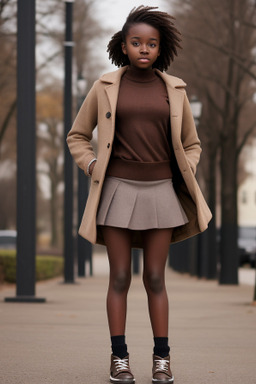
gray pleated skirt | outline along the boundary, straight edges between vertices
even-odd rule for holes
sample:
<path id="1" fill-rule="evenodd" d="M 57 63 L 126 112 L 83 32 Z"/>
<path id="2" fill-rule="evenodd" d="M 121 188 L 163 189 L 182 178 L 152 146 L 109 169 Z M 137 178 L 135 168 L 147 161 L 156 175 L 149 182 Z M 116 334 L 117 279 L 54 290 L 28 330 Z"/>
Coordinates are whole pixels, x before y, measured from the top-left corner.
<path id="1" fill-rule="evenodd" d="M 127 228 L 133 230 L 144 230 L 156 228 L 171 228 L 183 225 L 189 221 L 175 193 L 171 179 L 167 179 L 154 181 L 138 181 L 125 179 L 114 177 L 106 177 L 103 187 L 101 198 L 97 215 L 97 225 L 101 225 L 112 226 L 122 228 Z"/>

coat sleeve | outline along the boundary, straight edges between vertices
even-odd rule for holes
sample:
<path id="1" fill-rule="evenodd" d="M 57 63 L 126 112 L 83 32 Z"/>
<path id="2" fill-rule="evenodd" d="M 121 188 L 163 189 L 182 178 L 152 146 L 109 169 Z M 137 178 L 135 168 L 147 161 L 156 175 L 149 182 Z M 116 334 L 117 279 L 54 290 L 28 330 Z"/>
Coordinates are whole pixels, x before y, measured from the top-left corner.
<path id="1" fill-rule="evenodd" d="M 67 142 L 70 152 L 78 166 L 86 172 L 89 163 L 92 159 L 96 157 L 91 142 L 93 130 L 94 130 L 97 124 L 98 106 L 96 87 L 96 83 L 94 83 L 93 87 L 92 87 L 82 105 L 76 117 L 71 129 L 68 134 L 67 138 Z"/>
<path id="2" fill-rule="evenodd" d="M 201 145 L 200 141 L 198 137 L 197 131 L 192 113 L 190 104 L 187 96 L 185 91 L 183 111 L 182 127 L 181 136 L 182 143 L 185 153 L 187 160 L 194 174 L 196 173 L 196 169 L 200 158 L 201 151 Z"/>

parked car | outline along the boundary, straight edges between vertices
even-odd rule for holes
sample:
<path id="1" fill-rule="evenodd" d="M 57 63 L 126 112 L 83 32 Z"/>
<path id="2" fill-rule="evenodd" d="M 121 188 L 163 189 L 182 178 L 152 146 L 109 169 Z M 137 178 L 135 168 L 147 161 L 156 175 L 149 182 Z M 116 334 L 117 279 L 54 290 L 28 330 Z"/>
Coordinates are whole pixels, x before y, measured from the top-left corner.
<path id="1" fill-rule="evenodd" d="M 0 249 L 15 249 L 16 247 L 17 232 L 14 230 L 0 230 Z"/>
<path id="2" fill-rule="evenodd" d="M 239 266 L 242 266 L 248 264 L 253 268 L 255 268 L 256 266 L 256 227 L 241 227 L 241 225 L 238 229 L 238 260 Z M 217 232 L 217 243 L 218 255 L 220 251 L 220 249 L 219 251 L 220 243 L 220 229 L 218 229 Z"/>
<path id="3" fill-rule="evenodd" d="M 238 237 L 239 257 L 239 262 L 240 266 L 244 265 L 245 264 L 250 264 L 251 268 L 255 268 L 256 264 L 256 228 L 254 227 L 239 227 Z"/>
<path id="4" fill-rule="evenodd" d="M 251 264 L 249 265 L 253 268 L 255 268 L 256 264 L 256 253 L 254 252 L 249 252 L 244 248 L 239 247 L 238 249 L 239 255 L 239 266 L 242 266 L 246 264 Z"/>

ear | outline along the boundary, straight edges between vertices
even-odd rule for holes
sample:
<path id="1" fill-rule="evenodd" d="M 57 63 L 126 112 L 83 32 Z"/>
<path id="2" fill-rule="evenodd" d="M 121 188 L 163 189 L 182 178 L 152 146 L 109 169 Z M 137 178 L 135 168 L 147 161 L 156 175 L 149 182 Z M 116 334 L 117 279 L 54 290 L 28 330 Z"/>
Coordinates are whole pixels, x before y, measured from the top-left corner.
<path id="1" fill-rule="evenodd" d="M 127 52 L 126 45 L 123 41 L 121 44 L 122 51 L 126 56 L 127 54 Z"/>

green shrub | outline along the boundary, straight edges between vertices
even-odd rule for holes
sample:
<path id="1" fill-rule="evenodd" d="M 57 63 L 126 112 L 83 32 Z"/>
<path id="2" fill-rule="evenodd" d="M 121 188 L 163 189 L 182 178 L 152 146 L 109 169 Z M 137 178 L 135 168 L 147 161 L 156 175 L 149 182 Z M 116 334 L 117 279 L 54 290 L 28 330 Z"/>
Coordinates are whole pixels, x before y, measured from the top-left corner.
<path id="1" fill-rule="evenodd" d="M 42 256 L 38 255 L 36 258 L 36 281 L 38 281 L 52 278 L 63 274 L 63 269 L 64 263 L 63 258 L 54 256 Z M 16 282 L 16 251 L 10 250 L 0 250 L 0 270 L 3 274 L 3 280 L 7 282 L 14 283 Z"/>
<path id="2" fill-rule="evenodd" d="M 48 279 L 54 277 L 59 276 L 63 274 L 64 261 L 63 258 L 54 256 L 37 256 L 36 259 L 36 281 Z"/>
<path id="3" fill-rule="evenodd" d="M 0 264 L 2 268 L 1 268 L 3 275 L 3 281 L 6 281 L 12 283 L 16 282 L 16 252 L 11 250 L 1 250 L 0 253 Z"/>

